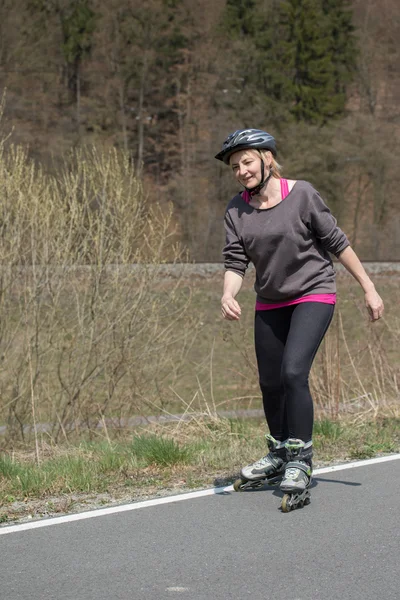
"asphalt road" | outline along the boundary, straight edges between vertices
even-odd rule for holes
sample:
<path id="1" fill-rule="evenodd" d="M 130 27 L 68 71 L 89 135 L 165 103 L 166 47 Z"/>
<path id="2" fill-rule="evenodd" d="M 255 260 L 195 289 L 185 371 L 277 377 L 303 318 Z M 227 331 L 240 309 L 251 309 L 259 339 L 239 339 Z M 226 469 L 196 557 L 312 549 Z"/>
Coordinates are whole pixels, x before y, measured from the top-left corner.
<path id="1" fill-rule="evenodd" d="M 280 495 L 276 488 L 242 493 L 229 492 L 42 528 L 0 535 L 0 600 L 157 600 L 175 598 L 190 600 L 220 600 L 250 598 L 257 600 L 400 600 L 400 518 L 400 459 L 389 462 L 360 467 L 317 476 L 310 505 L 287 514 L 280 512 Z"/>

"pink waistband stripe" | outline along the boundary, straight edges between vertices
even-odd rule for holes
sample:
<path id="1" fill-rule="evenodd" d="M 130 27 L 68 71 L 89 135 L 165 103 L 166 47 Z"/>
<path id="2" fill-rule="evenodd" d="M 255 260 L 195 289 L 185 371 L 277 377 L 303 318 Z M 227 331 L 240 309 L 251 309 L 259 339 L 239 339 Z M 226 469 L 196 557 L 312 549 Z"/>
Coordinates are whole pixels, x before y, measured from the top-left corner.
<path id="1" fill-rule="evenodd" d="M 288 301 L 280 302 L 271 304 L 263 303 L 257 300 L 256 303 L 256 310 L 270 310 L 294 305 L 305 302 L 318 302 L 332 305 L 336 304 L 336 296 L 335 292 L 330 294 L 313 294 L 296 299 Z"/>

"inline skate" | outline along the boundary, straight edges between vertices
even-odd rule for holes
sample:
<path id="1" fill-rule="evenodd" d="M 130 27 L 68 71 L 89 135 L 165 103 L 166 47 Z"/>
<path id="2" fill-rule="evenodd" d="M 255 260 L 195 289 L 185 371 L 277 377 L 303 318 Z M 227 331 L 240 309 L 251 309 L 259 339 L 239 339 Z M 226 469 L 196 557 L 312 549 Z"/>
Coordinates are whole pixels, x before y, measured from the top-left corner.
<path id="1" fill-rule="evenodd" d="M 286 451 L 286 466 L 284 475 L 279 488 L 285 493 L 282 499 L 281 508 L 283 512 L 289 512 L 293 509 L 300 508 L 310 503 L 310 493 L 309 489 L 312 479 L 312 441 L 305 444 L 302 440 L 296 439 L 290 439 L 285 443 Z"/>
<path id="2" fill-rule="evenodd" d="M 233 487 L 235 491 L 244 491 L 249 489 L 262 488 L 265 484 L 274 485 L 281 481 L 285 469 L 286 457 L 286 449 L 285 444 L 274 439 L 271 435 L 267 434 L 265 437 L 268 445 L 269 453 L 259 460 L 241 469 L 240 478 L 234 482 Z"/>

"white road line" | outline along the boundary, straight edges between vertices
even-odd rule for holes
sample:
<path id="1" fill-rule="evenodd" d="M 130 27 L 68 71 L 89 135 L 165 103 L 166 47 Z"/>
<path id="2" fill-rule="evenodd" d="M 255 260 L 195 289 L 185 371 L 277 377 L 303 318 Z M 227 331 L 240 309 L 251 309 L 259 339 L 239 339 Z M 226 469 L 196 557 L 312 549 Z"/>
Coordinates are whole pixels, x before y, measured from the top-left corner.
<path id="1" fill-rule="evenodd" d="M 149 507 L 192 499 L 211 495 L 228 493 L 233 491 L 233 485 L 225 487 L 218 487 L 209 489 L 186 493 L 127 504 L 62 516 L 9 526 L 0 527 L 0 535 L 4 535 L 34 529 L 82 520 L 110 515 L 139 509 Z M 360 467 L 392 461 L 400 459 L 400 454 L 395 454 L 382 457 L 347 463 L 317 469 L 312 473 L 315 476 L 338 471 Z"/>

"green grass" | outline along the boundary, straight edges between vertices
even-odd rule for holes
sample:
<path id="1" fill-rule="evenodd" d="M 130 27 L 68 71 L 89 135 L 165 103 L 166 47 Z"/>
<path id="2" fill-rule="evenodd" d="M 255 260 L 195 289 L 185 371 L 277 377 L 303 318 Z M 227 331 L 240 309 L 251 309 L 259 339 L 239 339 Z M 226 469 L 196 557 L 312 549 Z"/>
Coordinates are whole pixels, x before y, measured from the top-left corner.
<path id="1" fill-rule="evenodd" d="M 339 439 L 343 432 L 343 428 L 341 424 L 337 422 L 327 419 L 323 419 L 316 422 L 314 426 L 314 431 L 313 433 L 314 437 L 336 441 Z"/>
<path id="2" fill-rule="evenodd" d="M 88 441 L 65 447 L 44 448 L 39 465 L 35 460 L 35 455 L 17 454 L 10 456 L 5 453 L 0 455 L 0 523 L 16 518 L 27 510 L 24 503 L 45 502 L 48 509 L 55 505 L 54 497 L 71 498 L 78 494 L 83 496 L 105 494 L 112 498 L 139 497 L 143 494 L 156 495 L 168 489 L 188 489 L 228 484 L 232 482 L 243 465 L 260 457 L 267 452 L 265 438 L 266 428 L 263 419 L 217 419 L 210 423 L 181 423 L 178 443 L 176 425 L 157 427 L 152 431 L 113 442 L 100 442 Z M 381 419 L 361 424 L 343 421 L 339 422 L 323 419 L 315 423 L 314 434 L 315 466 L 333 462 L 369 458 L 373 456 L 400 451 L 400 419 Z M 68 510 L 74 504 L 72 499 L 63 510 Z M 17 502 L 23 503 L 23 507 L 13 508 Z M 108 502 L 103 499 L 100 504 Z"/>
<path id="3" fill-rule="evenodd" d="M 339 458 L 354 459 L 365 459 L 381 454 L 398 452 L 400 445 L 400 418 L 386 418 L 373 421 L 367 421 L 357 425 L 340 423 L 323 420 L 315 423 L 313 439 L 316 456 L 324 456 L 327 461 Z"/>
<path id="4" fill-rule="evenodd" d="M 139 436 L 134 436 L 131 441 L 118 444 L 92 443 L 82 443 L 75 447 L 54 449 L 54 456 L 43 460 L 38 464 L 33 460 L 33 456 L 26 460 L 13 458 L 4 454 L 0 456 L 0 503 L 7 503 L 9 498 L 20 499 L 27 497 L 41 497 L 46 494 L 103 492 L 111 486 L 115 477 L 121 482 L 126 476 L 148 467 L 163 468 L 190 463 L 198 444 L 183 445 L 168 437 L 144 434 Z"/>
<path id="5" fill-rule="evenodd" d="M 163 467 L 189 463 L 193 455 L 194 449 L 188 446 L 179 445 L 174 439 L 170 439 L 163 437 L 158 437 L 155 435 L 140 435 L 134 437 L 130 447 L 131 452 L 139 459 L 144 459 L 147 464 L 155 464 Z"/>

